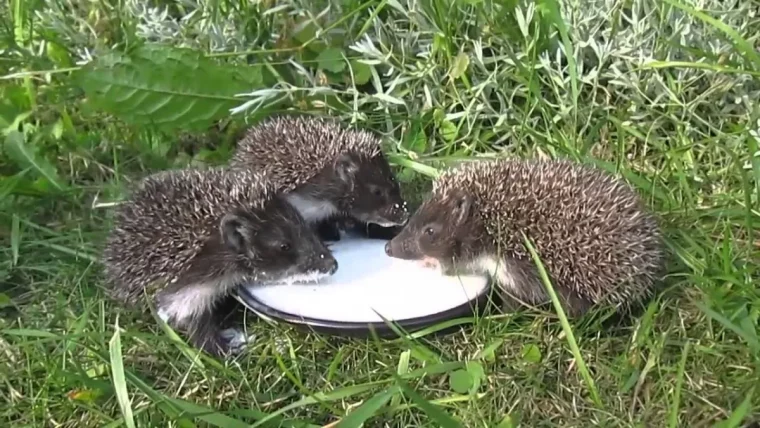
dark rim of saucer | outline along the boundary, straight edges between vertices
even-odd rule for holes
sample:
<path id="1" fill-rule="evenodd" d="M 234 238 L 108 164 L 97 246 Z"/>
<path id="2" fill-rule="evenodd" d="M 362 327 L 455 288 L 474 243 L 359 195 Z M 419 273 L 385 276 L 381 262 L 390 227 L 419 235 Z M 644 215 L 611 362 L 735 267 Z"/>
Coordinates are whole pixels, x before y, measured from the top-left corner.
<path id="1" fill-rule="evenodd" d="M 380 338 L 397 337 L 397 333 L 384 322 L 348 322 L 319 319 L 297 315 L 269 307 L 256 299 L 245 286 L 239 286 L 236 290 L 235 296 L 242 304 L 262 318 L 285 322 L 294 326 L 318 332 L 339 336 L 364 337 L 371 337 L 373 329 Z M 444 311 L 420 317 L 390 321 L 395 325 L 408 332 L 414 332 L 455 318 L 471 316 L 476 312 L 481 313 L 486 308 L 492 293 L 490 292 L 492 288 L 489 283 L 477 296 L 465 303 Z"/>

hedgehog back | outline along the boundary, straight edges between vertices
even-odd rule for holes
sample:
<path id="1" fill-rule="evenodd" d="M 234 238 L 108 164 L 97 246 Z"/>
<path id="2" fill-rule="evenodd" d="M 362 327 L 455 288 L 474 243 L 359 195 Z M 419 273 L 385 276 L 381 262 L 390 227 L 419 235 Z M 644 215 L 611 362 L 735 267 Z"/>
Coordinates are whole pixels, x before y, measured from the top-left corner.
<path id="1" fill-rule="evenodd" d="M 265 120 L 249 129 L 238 143 L 236 150 L 230 161 L 230 166 L 236 168 L 250 168 L 267 174 L 278 186 L 278 191 L 290 191 L 298 186 L 307 182 L 333 163 L 342 154 L 352 153 L 365 159 L 375 157 L 381 153 L 379 138 L 367 131 L 342 127 L 334 120 L 325 118 L 300 116 L 282 116 Z"/>
<path id="2" fill-rule="evenodd" d="M 554 280 L 595 303 L 606 301 L 618 304 L 645 297 L 650 294 L 663 266 L 660 231 L 656 219 L 645 208 L 634 190 L 621 181 L 597 169 L 568 161 L 507 161 L 503 160 L 466 163 L 441 175 L 433 190 L 435 195 L 445 195 L 451 188 L 463 188 L 474 196 L 474 206 L 482 217 L 494 245 L 493 249 L 501 254 L 533 263 L 523 241 L 522 232 L 531 239 L 543 263 Z"/>
<path id="3" fill-rule="evenodd" d="M 139 184 L 128 201 L 118 207 L 115 214 L 114 225 L 103 253 L 106 277 L 115 296 L 124 300 L 130 300 L 136 297 L 142 290 L 157 281 L 170 281 L 189 267 L 193 258 L 199 253 L 210 236 L 217 231 L 222 217 L 233 208 L 243 208 L 250 212 L 261 209 L 273 194 L 263 177 L 250 171 L 232 171 L 219 168 L 203 170 L 181 170 L 161 172 L 147 177 Z"/>

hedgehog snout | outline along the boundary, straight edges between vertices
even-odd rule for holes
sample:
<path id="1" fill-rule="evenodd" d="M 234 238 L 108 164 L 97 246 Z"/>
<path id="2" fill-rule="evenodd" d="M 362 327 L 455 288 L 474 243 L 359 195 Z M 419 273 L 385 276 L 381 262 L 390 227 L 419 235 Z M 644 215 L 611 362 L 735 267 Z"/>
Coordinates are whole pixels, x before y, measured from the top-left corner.
<path id="1" fill-rule="evenodd" d="M 321 272 L 330 275 L 334 274 L 338 269 L 338 264 L 336 259 L 332 255 L 323 253 L 317 256 L 317 263 L 316 261 L 317 269 Z"/>
<path id="2" fill-rule="evenodd" d="M 408 260 L 412 260 L 421 258 L 419 252 L 414 250 L 407 240 L 398 237 L 397 237 L 387 242 L 384 248 L 386 254 L 390 257 Z"/>

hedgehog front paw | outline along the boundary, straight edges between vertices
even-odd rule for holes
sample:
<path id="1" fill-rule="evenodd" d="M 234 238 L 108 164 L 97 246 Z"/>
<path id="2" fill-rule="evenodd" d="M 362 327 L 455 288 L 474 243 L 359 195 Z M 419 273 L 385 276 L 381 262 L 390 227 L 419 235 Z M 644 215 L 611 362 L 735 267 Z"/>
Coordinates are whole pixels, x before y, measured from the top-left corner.
<path id="1" fill-rule="evenodd" d="M 238 354 L 243 351 L 248 343 L 253 341 L 255 337 L 254 335 L 246 336 L 242 330 L 235 328 L 230 328 L 219 331 L 220 342 L 224 343 L 225 353 Z"/>

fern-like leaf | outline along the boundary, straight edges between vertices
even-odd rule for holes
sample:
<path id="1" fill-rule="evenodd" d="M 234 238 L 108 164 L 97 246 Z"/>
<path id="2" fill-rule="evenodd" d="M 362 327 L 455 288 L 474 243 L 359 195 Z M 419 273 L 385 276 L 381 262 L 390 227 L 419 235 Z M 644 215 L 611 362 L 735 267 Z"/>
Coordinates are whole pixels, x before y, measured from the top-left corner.
<path id="1" fill-rule="evenodd" d="M 153 125 L 164 130 L 171 129 L 199 130 L 208 128 L 213 122 L 230 114 L 229 110 L 239 105 L 243 100 L 234 95 L 258 89 L 262 86 L 262 75 L 260 66 L 241 67 L 230 65 L 221 65 L 193 50 L 147 44 L 125 53 L 110 53 L 90 63 L 78 72 L 75 78 L 77 83 L 85 92 L 89 101 L 95 109 L 104 111 L 134 125 Z"/>

